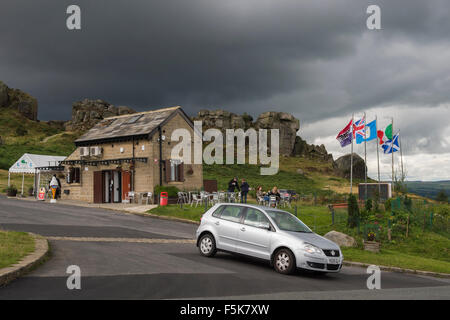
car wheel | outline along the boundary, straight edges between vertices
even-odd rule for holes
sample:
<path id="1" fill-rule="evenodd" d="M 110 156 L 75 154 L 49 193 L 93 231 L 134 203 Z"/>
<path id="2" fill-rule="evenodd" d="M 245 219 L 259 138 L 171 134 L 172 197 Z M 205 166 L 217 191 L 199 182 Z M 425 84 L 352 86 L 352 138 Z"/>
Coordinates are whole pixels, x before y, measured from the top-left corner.
<path id="1" fill-rule="evenodd" d="M 206 234 L 201 237 L 201 238 L 199 242 L 199 248 L 200 254 L 207 257 L 211 257 L 215 255 L 217 250 L 216 249 L 215 239 L 214 238 L 212 234 Z"/>
<path id="2" fill-rule="evenodd" d="M 273 260 L 274 269 L 279 273 L 284 274 L 292 274 L 295 269 L 296 265 L 295 258 L 293 254 L 290 250 L 286 249 L 279 249 L 275 254 Z"/>

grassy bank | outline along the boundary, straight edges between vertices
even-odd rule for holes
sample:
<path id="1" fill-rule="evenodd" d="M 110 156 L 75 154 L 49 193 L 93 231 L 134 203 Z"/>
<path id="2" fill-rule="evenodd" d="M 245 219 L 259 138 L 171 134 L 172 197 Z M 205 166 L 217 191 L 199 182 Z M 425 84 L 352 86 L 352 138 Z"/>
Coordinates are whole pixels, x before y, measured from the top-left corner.
<path id="1" fill-rule="evenodd" d="M 22 232 L 6 231 L 0 231 L 0 268 L 7 267 L 19 262 L 22 258 L 29 254 L 33 252 L 35 248 L 35 242 L 32 236 L 27 233 Z"/>
<path id="2" fill-rule="evenodd" d="M 4 193 L 4 190 L 7 188 L 8 184 L 8 171 L 6 170 L 0 169 L 0 193 Z M 21 190 L 22 182 L 22 174 L 11 174 L 11 185 L 15 186 L 18 190 L 18 194 L 20 194 Z M 33 186 L 34 176 L 35 175 L 25 174 L 24 177 L 24 194 L 27 195 L 28 189 Z"/>
<path id="3" fill-rule="evenodd" d="M 400 247 L 392 250 L 387 249 L 383 249 L 378 253 L 374 253 L 356 248 L 343 248 L 342 250 L 346 261 L 362 262 L 377 265 L 398 267 L 403 268 L 417 270 L 429 271 L 441 273 L 450 273 L 450 262 L 430 258 L 421 256 L 407 254 L 402 251 Z"/>

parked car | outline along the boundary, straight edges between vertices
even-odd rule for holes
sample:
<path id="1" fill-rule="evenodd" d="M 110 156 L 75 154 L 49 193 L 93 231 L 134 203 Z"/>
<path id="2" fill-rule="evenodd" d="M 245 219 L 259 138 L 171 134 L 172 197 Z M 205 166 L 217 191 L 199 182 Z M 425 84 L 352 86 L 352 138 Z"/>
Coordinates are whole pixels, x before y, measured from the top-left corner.
<path id="1" fill-rule="evenodd" d="M 241 254 L 262 259 L 269 261 L 276 271 L 283 274 L 289 274 L 298 268 L 316 271 L 324 273 L 329 272 L 339 272 L 342 266 L 343 256 L 339 246 L 333 242 L 312 232 L 303 222 L 289 212 L 273 208 L 248 204 L 221 203 L 214 206 L 202 216 L 200 225 L 196 232 L 197 244 L 200 254 L 207 257 L 212 257 L 219 251 Z"/>
<path id="2" fill-rule="evenodd" d="M 293 190 L 285 189 L 279 189 L 279 192 L 281 196 L 288 197 L 294 197 L 298 194 Z"/>

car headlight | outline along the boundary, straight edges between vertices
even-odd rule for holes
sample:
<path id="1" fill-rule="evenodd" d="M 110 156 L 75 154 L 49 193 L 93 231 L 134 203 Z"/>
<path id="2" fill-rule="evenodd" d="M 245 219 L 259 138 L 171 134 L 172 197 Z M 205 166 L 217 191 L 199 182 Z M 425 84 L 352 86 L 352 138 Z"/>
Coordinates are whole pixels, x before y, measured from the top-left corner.
<path id="1" fill-rule="evenodd" d="M 312 254 L 322 254 L 322 250 L 319 248 L 311 244 L 307 243 L 305 243 L 304 246 L 304 250 L 309 253 Z"/>

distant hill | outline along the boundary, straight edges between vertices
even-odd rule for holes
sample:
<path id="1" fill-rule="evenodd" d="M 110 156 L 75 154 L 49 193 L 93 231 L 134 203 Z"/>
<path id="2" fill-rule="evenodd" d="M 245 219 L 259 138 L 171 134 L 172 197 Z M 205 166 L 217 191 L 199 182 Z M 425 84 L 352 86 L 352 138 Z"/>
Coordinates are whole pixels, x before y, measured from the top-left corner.
<path id="1" fill-rule="evenodd" d="M 444 190 L 450 197 L 450 180 L 445 180 L 443 181 L 409 181 L 405 184 L 407 184 L 408 192 L 417 194 L 428 198 L 435 199 L 439 191 Z"/>
<path id="2" fill-rule="evenodd" d="M 43 154 L 50 155 L 69 155 L 75 148 L 74 141 L 81 133 L 64 131 L 59 125 L 52 122 L 42 122 L 31 120 L 26 117 L 17 110 L 13 108 L 0 108 L 0 169 L 8 169 L 21 156 L 25 153 Z"/>

